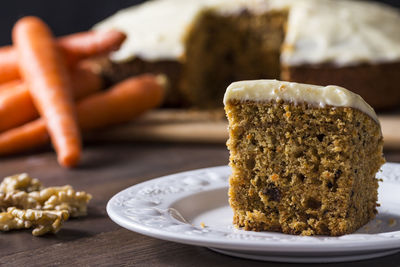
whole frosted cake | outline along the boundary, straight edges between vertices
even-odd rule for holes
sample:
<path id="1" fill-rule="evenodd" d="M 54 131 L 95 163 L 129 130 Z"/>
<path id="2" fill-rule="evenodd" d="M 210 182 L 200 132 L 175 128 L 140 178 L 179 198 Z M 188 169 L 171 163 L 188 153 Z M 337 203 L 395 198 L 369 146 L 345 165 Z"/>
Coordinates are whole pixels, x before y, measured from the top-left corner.
<path id="1" fill-rule="evenodd" d="M 224 99 L 225 109 L 229 122 L 229 140 L 227 144 L 230 151 L 230 165 L 233 171 L 230 179 L 229 200 L 234 213 L 234 224 L 247 230 L 265 231 L 279 231 L 290 234 L 335 236 L 352 233 L 375 217 L 376 212 L 378 183 L 375 175 L 384 162 L 382 151 L 383 143 L 379 121 L 373 109 L 358 95 L 338 86 L 318 86 L 269 80 L 253 80 L 233 83 L 227 88 Z"/>
<path id="2" fill-rule="evenodd" d="M 169 77 L 172 87 L 168 100 L 171 104 L 188 103 L 203 107 L 211 107 L 220 106 L 225 89 L 229 83 L 237 80 L 266 78 L 325 85 L 337 84 L 359 94 L 375 108 L 388 108 L 400 104 L 400 91 L 397 86 L 400 82 L 400 12 L 396 9 L 374 2 L 343 0 L 153 0 L 121 11 L 97 25 L 95 29 L 104 30 L 114 28 L 124 31 L 128 37 L 121 49 L 113 54 L 112 61 L 105 60 L 101 64 L 104 75 L 113 81 L 144 72 L 166 73 Z"/>

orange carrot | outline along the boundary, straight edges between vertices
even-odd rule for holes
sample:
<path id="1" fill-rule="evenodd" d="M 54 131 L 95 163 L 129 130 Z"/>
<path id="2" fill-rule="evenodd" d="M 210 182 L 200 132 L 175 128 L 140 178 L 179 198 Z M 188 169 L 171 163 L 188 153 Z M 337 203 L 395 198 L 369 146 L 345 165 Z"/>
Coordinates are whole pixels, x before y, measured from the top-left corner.
<path id="1" fill-rule="evenodd" d="M 82 59 L 102 54 L 106 54 L 110 52 L 118 49 L 127 36 L 121 32 L 114 30 L 109 31 L 91 31 L 78 33 L 58 38 L 57 43 L 64 54 L 66 61 L 69 65 L 73 65 Z M 7 46 L 0 48 L 0 83 L 2 83 L 20 78 L 20 75 L 18 67 L 18 57 L 15 49 L 11 46 Z"/>
<path id="2" fill-rule="evenodd" d="M 10 46 L 8 46 L 0 48 L 0 83 L 11 81 L 20 77 L 17 61 L 17 54 L 15 50 Z"/>
<path id="3" fill-rule="evenodd" d="M 78 119 L 79 125 L 83 131 L 87 131 L 99 128 L 103 128 L 117 123 L 128 122 L 147 110 L 157 106 L 161 103 L 164 93 L 164 88 L 162 87 L 159 79 L 152 75 L 143 75 L 136 78 L 130 78 L 116 85 L 108 91 L 98 93 L 80 101 L 77 106 Z M 17 153 L 40 147 L 48 143 L 50 139 L 47 133 L 45 122 L 41 117 L 39 119 L 8 131 L 0 133 L 0 155 L 2 156 Z"/>
<path id="4" fill-rule="evenodd" d="M 20 82 L 11 86 L 7 89 L 0 92 L 0 131 L 4 131 L 23 124 L 32 120 L 38 117 L 38 114 L 35 107 L 33 103 L 28 89 L 25 83 Z"/>
<path id="5" fill-rule="evenodd" d="M 146 74 L 137 77 L 129 78 L 119 83 L 106 92 L 95 94 L 81 102 L 77 107 L 78 121 L 82 130 L 89 130 L 126 122 L 137 116 L 143 112 L 160 104 L 164 95 L 164 90 L 160 83 L 160 78 L 150 74 Z"/>
<path id="6" fill-rule="evenodd" d="M 40 114 L 44 119 L 52 141 L 58 156 L 59 163 L 63 166 L 72 167 L 78 164 L 81 154 L 81 138 L 77 123 L 73 101 L 70 94 L 71 92 L 70 78 L 66 66 L 50 31 L 46 24 L 36 17 L 24 17 L 17 22 L 13 29 L 13 40 L 17 50 L 19 61 L 18 61 L 21 74 L 27 84 L 34 103 Z"/>
<path id="7" fill-rule="evenodd" d="M 19 81 L 15 82 L 9 82 L 1 86 L 0 87 L 0 132 L 19 126 L 32 120 L 38 117 L 38 114 L 34 105 L 26 83 Z M 88 69 L 77 66 L 72 73 L 72 93 L 75 99 L 80 99 L 94 93 L 102 88 L 102 81 L 100 77 Z"/>
<path id="8" fill-rule="evenodd" d="M 21 81 L 19 80 L 11 80 L 13 81 L 8 81 L 2 84 L 0 84 L 0 94 L 7 91 L 12 90 L 13 90 L 13 88 L 21 83 Z"/>
<path id="9" fill-rule="evenodd" d="M 32 149 L 40 147 L 50 142 L 50 138 L 44 120 L 40 118 L 38 119 L 18 127 L 7 131 L 0 134 L 0 155 L 8 155 L 31 150 Z"/>
<path id="10" fill-rule="evenodd" d="M 118 49 L 126 38 L 126 36 L 124 33 L 114 30 L 108 31 L 92 31 L 73 34 L 64 37 L 58 38 L 58 44 L 65 52 L 67 56 L 69 62 L 76 62 L 82 59 L 90 57 L 96 55 L 106 54 L 113 51 Z"/>

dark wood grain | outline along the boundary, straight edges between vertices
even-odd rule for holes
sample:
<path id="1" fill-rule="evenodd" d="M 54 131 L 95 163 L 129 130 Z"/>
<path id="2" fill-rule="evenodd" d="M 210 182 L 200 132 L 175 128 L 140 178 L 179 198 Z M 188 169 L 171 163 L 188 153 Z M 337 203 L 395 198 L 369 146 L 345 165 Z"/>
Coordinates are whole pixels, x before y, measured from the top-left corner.
<path id="1" fill-rule="evenodd" d="M 0 177 L 21 172 L 27 172 L 33 176 L 40 178 L 46 186 L 70 184 L 79 190 L 84 190 L 92 194 L 94 198 L 89 205 L 89 216 L 68 221 L 59 233 L 42 237 L 33 237 L 29 231 L 14 231 L 0 234 L 0 266 L 112 266 L 205 266 L 209 265 L 228 266 L 242 266 L 250 264 L 256 266 L 289 266 L 289 264 L 266 263 L 235 258 L 221 255 L 205 248 L 191 246 L 154 239 L 122 229 L 111 221 L 106 214 L 105 207 L 110 197 L 124 188 L 149 179 L 177 172 L 199 168 L 228 164 L 228 153 L 224 145 L 208 145 L 137 143 L 121 144 L 92 144 L 85 148 L 83 164 L 78 169 L 69 170 L 59 167 L 52 151 L 44 151 L 31 155 L 18 156 L 1 160 Z M 400 254 L 368 261 L 342 264 L 344 266 L 400 266 Z M 387 161 L 400 162 L 400 151 L 385 151 Z"/>

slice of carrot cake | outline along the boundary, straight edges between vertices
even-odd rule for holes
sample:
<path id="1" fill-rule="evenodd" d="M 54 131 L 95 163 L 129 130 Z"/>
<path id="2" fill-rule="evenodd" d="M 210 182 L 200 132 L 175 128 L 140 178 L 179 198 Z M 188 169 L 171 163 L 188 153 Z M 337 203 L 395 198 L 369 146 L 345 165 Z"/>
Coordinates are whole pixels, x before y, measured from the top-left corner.
<path id="1" fill-rule="evenodd" d="M 379 121 L 373 109 L 358 95 L 338 86 L 319 86 L 269 80 L 253 80 L 232 83 L 227 89 L 224 99 L 225 109 L 229 122 L 229 138 L 227 145 L 230 151 L 230 165 L 233 171 L 230 179 L 229 200 L 234 213 L 233 224 L 246 230 L 267 231 L 279 231 L 290 234 L 335 236 L 352 233 L 375 217 L 376 212 L 378 183 L 375 175 L 384 162 L 382 151 L 383 141 Z"/>

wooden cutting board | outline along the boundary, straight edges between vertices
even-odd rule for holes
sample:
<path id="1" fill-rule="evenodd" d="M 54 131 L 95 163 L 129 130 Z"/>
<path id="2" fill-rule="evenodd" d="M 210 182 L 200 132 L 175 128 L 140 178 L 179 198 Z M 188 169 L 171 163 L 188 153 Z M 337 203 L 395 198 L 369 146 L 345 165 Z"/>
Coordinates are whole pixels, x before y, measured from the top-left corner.
<path id="1" fill-rule="evenodd" d="M 94 133 L 87 136 L 88 140 L 101 141 L 107 141 L 111 140 L 118 141 L 147 141 L 170 142 L 210 143 L 225 143 L 228 137 L 227 127 L 227 123 L 223 110 L 207 111 L 177 110 L 169 109 L 164 110 L 156 110 L 148 113 L 131 123 L 116 127 L 112 129 Z M 384 137 L 385 148 L 396 149 L 400 149 L 400 114 L 396 115 L 385 115 L 379 116 Z"/>

